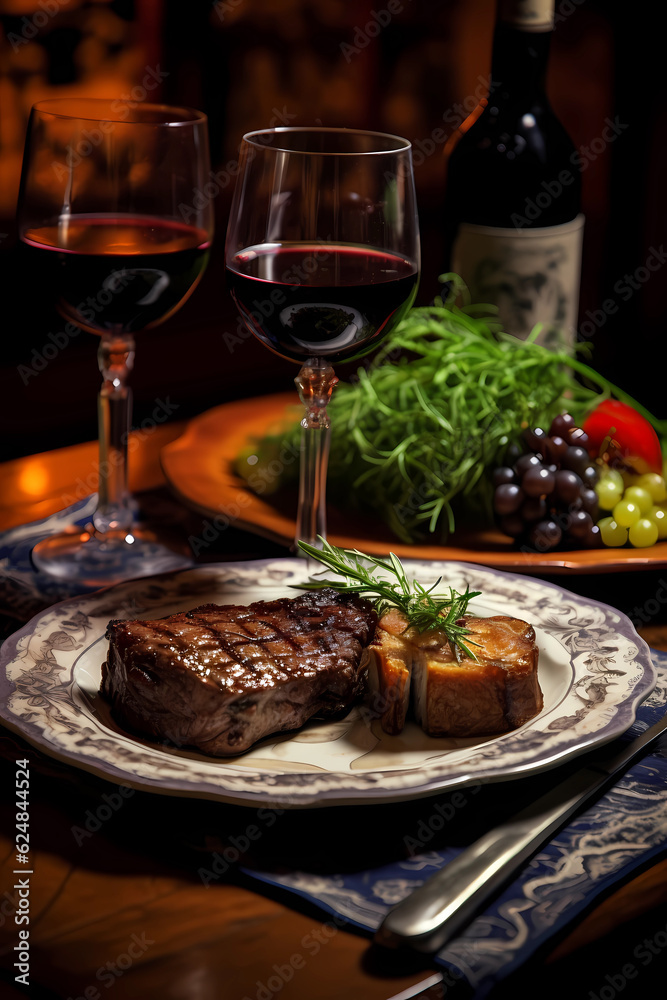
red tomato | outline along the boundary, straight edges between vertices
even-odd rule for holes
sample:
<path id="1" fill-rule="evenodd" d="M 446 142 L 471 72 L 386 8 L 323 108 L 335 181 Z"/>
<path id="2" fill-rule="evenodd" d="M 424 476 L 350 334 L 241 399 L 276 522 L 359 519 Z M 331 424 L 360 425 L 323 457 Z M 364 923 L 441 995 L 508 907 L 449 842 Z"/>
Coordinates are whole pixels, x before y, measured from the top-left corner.
<path id="1" fill-rule="evenodd" d="M 608 399 L 601 402 L 586 419 L 582 427 L 589 438 L 588 448 L 591 457 L 598 457 L 606 438 L 611 438 L 610 450 L 618 454 L 623 462 L 639 473 L 652 472 L 662 474 L 663 464 L 661 445 L 653 426 L 631 406 L 620 401 Z"/>

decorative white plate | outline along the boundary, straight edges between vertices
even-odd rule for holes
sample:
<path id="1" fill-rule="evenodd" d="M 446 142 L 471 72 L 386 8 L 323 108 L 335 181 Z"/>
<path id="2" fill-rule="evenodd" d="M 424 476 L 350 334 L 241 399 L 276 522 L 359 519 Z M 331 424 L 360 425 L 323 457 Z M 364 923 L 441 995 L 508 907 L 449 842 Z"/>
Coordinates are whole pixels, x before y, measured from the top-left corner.
<path id="1" fill-rule="evenodd" d="M 432 794 L 455 786 L 512 778 L 547 769 L 624 732 L 634 721 L 636 708 L 654 687 L 656 675 L 647 646 L 624 615 L 607 606 L 573 594 L 553 584 L 472 564 L 404 561 L 407 572 L 429 586 L 442 574 L 446 586 L 483 591 L 469 606 L 478 615 L 509 614 L 533 623 L 540 649 L 539 678 L 545 701 L 543 712 L 520 729 L 494 737 L 467 739 L 432 738 L 410 723 L 399 737 L 390 737 L 357 706 L 343 721 L 310 723 L 297 732 L 269 737 L 235 758 L 209 758 L 197 752 L 152 744 L 127 734 L 112 720 L 107 703 L 99 696 L 100 671 L 106 652 L 105 628 L 113 618 L 156 618 L 209 602 L 247 604 L 257 600 L 296 595 L 288 588 L 307 579 L 306 561 L 288 558 L 213 565 L 133 581 L 57 604 L 37 616 L 5 642 L 0 654 L 0 719 L 47 754 L 121 784 L 145 790 L 277 808 L 398 801 Z"/>

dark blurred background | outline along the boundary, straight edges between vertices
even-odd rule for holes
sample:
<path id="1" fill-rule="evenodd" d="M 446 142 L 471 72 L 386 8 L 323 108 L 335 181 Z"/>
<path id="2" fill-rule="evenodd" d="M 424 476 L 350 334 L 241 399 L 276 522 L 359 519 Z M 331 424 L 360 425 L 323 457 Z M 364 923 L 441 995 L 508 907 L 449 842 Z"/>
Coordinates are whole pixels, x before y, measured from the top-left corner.
<path id="1" fill-rule="evenodd" d="M 426 304 L 436 291 L 442 245 L 440 232 L 444 181 L 443 114 L 471 108 L 489 71 L 495 0 L 392 0 L 391 8 L 382 0 L 220 0 L 216 3 L 175 0 L 0 0 L 0 279 L 2 283 L 0 386 L 2 458 L 10 458 L 96 437 L 96 339 L 84 333 L 58 352 L 36 376 L 24 372 L 62 323 L 23 264 L 14 231 L 14 213 L 27 117 L 33 101 L 61 94 L 119 98 L 139 93 L 147 73 L 164 78 L 148 99 L 197 106 L 209 114 L 213 171 L 236 159 L 240 136 L 249 129 L 280 124 L 367 127 L 402 134 L 415 142 L 417 184 L 423 243 L 423 277 L 419 301 Z M 583 209 L 587 215 L 579 324 L 593 345 L 592 363 L 660 416 L 665 416 L 663 348 L 667 293 L 666 270 L 648 271 L 645 261 L 667 241 L 666 204 L 663 181 L 667 110 L 661 34 L 644 9 L 606 0 L 558 0 L 548 86 L 552 102 L 587 164 L 583 177 Z M 133 378 L 136 425 L 168 396 L 178 420 L 230 399 L 289 389 L 296 370 L 249 339 L 236 343 L 237 317 L 222 277 L 224 238 L 233 181 L 216 195 L 217 236 L 211 261 L 201 285 L 183 309 L 161 327 L 141 335 Z M 609 119 L 617 124 L 617 136 L 606 144 L 599 141 Z M 604 311 L 605 300 L 619 306 L 613 316 Z"/>

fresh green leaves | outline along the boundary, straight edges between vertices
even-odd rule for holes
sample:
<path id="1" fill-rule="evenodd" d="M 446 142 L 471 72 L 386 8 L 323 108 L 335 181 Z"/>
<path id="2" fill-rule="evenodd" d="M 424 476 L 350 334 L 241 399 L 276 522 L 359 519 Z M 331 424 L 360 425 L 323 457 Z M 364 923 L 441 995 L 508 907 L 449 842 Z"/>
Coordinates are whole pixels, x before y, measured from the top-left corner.
<path id="1" fill-rule="evenodd" d="M 492 525 L 493 468 L 505 464 L 509 446 L 519 443 L 523 427 L 547 427 L 556 414 L 567 411 L 581 424 L 589 411 L 605 397 L 614 396 L 642 412 L 661 435 L 667 433 L 667 422 L 659 422 L 582 360 L 587 345 L 580 345 L 573 351 L 555 352 L 534 342 L 537 328 L 525 342 L 502 332 L 491 305 L 469 304 L 459 308 L 449 301 L 411 310 L 381 346 L 369 368 L 360 367 L 351 382 L 338 384 L 329 407 L 332 431 L 328 478 L 328 500 L 343 510 L 355 510 L 386 523 L 396 537 L 405 543 L 446 542 L 453 529 L 468 526 L 475 531 Z M 285 437 L 265 439 L 264 444 L 297 449 L 300 431 L 298 421 Z M 296 475 L 297 463 L 286 464 L 283 480 Z"/>
<path id="2" fill-rule="evenodd" d="M 359 369 L 354 384 L 340 383 L 330 405 L 332 434 L 328 481 L 330 501 L 345 508 L 354 507 L 386 522 L 396 537 L 408 544 L 447 540 L 455 528 L 468 526 L 475 531 L 492 525 L 492 470 L 505 463 L 509 446 L 519 442 L 523 427 L 548 426 L 555 415 L 568 410 L 579 423 L 602 398 L 612 395 L 633 405 L 633 401 L 580 358 L 587 346 L 555 353 L 530 338 L 525 342 L 502 332 L 491 314 L 492 307 L 477 304 L 458 309 L 452 303 L 413 309 L 382 344 L 369 370 Z"/>
<path id="3" fill-rule="evenodd" d="M 460 652 L 473 659 L 477 659 L 463 640 L 470 630 L 458 622 L 466 614 L 469 601 L 481 594 L 467 589 L 462 595 L 450 587 L 448 595 L 434 593 L 442 578 L 426 590 L 418 581 L 408 581 L 405 570 L 397 556 L 391 552 L 388 560 L 366 555 L 358 550 L 337 548 L 318 535 L 322 550 L 300 540 L 298 544 L 302 551 L 331 570 L 343 579 L 311 580 L 307 583 L 299 585 L 300 589 L 314 590 L 329 587 L 341 592 L 356 594 L 374 599 L 377 615 L 381 617 L 392 608 L 398 609 L 405 617 L 409 626 L 421 632 L 434 628 L 444 633 L 458 659 Z M 375 576 L 363 563 L 368 563 L 388 574 L 390 579 Z"/>
<path id="4" fill-rule="evenodd" d="M 571 357 L 503 334 L 473 313 L 449 307 L 414 309 L 382 346 L 369 372 L 360 368 L 356 383 L 339 385 L 331 403 L 332 437 L 329 476 L 330 497 L 381 516 L 397 537 L 408 544 L 426 540 L 430 532 L 445 540 L 462 518 L 477 528 L 491 522 L 492 469 L 503 463 L 508 446 L 518 440 L 523 426 L 540 426 L 565 409 L 580 416 L 599 394 L 577 381 L 571 373 Z"/>

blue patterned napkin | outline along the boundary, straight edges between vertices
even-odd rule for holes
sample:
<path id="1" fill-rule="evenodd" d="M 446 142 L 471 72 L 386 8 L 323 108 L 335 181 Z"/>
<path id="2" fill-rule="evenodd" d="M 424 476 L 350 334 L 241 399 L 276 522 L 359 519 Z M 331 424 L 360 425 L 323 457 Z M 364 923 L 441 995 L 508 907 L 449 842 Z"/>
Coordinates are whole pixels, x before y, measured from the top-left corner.
<path id="1" fill-rule="evenodd" d="M 26 622 L 41 609 L 59 601 L 85 592 L 91 588 L 82 587 L 75 579 L 67 581 L 58 580 L 37 571 L 32 562 L 30 553 L 35 544 L 42 539 L 73 525 L 84 527 L 89 523 L 97 505 L 97 493 L 90 495 L 67 508 L 40 520 L 10 529 L 0 534 L 0 605 L 5 612 L 15 615 L 22 622 Z"/>
<path id="2" fill-rule="evenodd" d="M 42 519 L 10 529 L 0 534 L 0 612 L 19 619 L 23 623 L 28 621 L 41 610 L 59 601 L 95 590 L 98 586 L 87 586 L 77 579 L 74 571 L 71 579 L 64 580 L 58 579 L 37 570 L 31 559 L 31 551 L 35 544 L 44 538 L 62 531 L 71 526 L 86 527 L 91 521 L 99 500 L 96 492 L 68 507 Z M 155 573 L 185 566 L 186 562 L 181 558 L 174 566 L 167 556 L 162 567 L 153 568 L 150 572 Z"/>
<path id="3" fill-rule="evenodd" d="M 547 940 L 559 937 L 601 896 L 624 882 L 667 848 L 667 748 L 648 755 L 587 810 L 580 814 L 528 863 L 513 883 L 459 936 L 452 940 L 436 957 L 446 986 L 465 981 L 480 999 L 537 953 Z M 244 868 L 245 875 L 297 895 L 345 922 L 366 931 L 375 931 L 388 910 L 456 856 L 466 844 L 412 853 L 415 839 L 426 841 L 429 829 L 442 829 L 455 806 L 453 796 L 432 800 L 432 809 L 420 812 L 428 817 L 412 831 L 415 836 L 404 858 L 369 870 L 322 875 L 303 871 L 275 872 Z M 633 739 L 663 716 L 667 706 L 667 654 L 651 650 L 658 675 L 657 686 L 638 711 L 636 720 L 622 740 Z M 554 784 L 563 776 L 557 769 L 542 776 L 545 786 L 550 774 Z M 503 783 L 507 796 L 512 796 L 515 782 Z M 467 800 L 476 808 L 471 793 Z"/>

